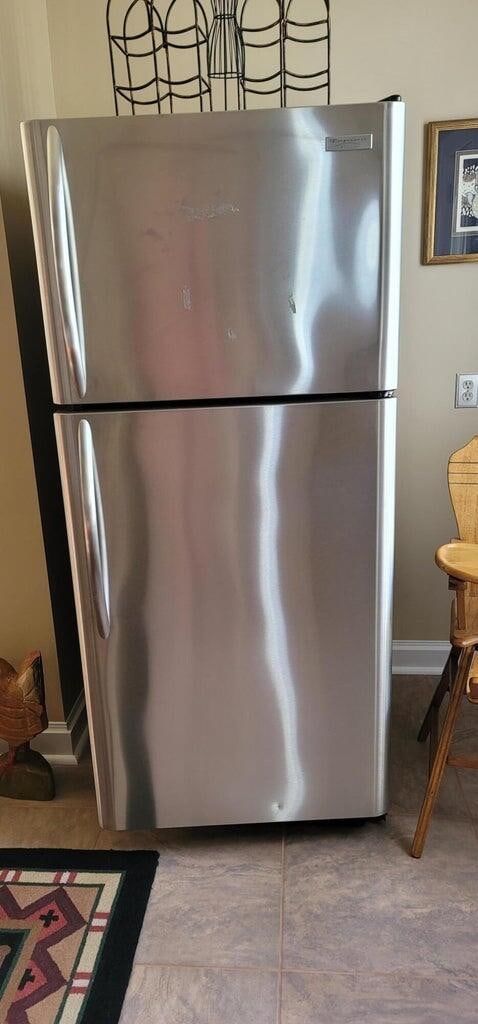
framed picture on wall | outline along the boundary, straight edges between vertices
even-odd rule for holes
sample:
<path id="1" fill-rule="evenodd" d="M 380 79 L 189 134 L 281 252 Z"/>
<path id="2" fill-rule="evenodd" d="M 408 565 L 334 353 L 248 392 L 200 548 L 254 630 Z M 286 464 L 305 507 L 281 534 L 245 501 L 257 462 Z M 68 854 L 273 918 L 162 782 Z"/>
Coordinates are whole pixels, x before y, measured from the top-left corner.
<path id="1" fill-rule="evenodd" d="M 430 264 L 469 261 L 478 261 L 478 119 L 431 122 L 427 127 L 427 148 L 425 178 L 425 205 L 423 263 Z"/>

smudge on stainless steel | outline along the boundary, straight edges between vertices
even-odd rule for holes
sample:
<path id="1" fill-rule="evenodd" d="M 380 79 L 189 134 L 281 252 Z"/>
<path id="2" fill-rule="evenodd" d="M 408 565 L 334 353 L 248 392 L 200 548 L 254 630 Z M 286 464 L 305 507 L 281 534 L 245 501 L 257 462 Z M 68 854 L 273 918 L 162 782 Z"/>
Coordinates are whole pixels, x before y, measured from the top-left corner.
<path id="1" fill-rule="evenodd" d="M 187 221 L 199 221 L 212 219 L 230 214 L 236 214 L 240 212 L 240 208 L 232 202 L 223 201 L 218 203 L 211 203 L 204 206 L 193 206 L 183 203 L 181 204 L 180 209 Z"/>
<path id="2" fill-rule="evenodd" d="M 192 300 L 191 291 L 190 287 L 185 285 L 182 289 L 181 296 L 182 294 L 182 304 L 185 310 L 189 312 L 192 310 Z"/>

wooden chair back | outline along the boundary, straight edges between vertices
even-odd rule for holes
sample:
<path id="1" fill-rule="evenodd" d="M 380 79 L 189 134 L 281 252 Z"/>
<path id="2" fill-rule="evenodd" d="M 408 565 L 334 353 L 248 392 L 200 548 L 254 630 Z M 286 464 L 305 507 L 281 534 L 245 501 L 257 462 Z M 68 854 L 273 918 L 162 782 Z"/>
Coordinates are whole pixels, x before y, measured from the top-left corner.
<path id="1" fill-rule="evenodd" d="M 451 455 L 448 465 L 448 483 L 450 495 L 458 530 L 458 536 L 460 540 L 470 543 L 478 543 L 478 436 L 475 435 L 468 444 Z M 478 597 L 478 584 L 469 584 L 469 593 Z"/>

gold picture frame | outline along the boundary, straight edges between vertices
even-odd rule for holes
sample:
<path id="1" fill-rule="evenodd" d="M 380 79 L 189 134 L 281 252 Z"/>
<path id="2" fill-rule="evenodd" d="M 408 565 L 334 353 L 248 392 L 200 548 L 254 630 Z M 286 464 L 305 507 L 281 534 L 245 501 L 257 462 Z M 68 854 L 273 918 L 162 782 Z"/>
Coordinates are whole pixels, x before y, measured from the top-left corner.
<path id="1" fill-rule="evenodd" d="M 427 265 L 443 263 L 472 262 L 478 261 L 478 224 L 475 231 L 473 227 L 465 227 L 457 229 L 464 234 L 460 240 L 453 231 L 451 222 L 450 239 L 450 248 L 459 246 L 463 249 L 471 244 L 475 251 L 448 252 L 436 251 L 444 245 L 437 246 L 437 209 L 442 197 L 437 196 L 441 133 L 456 132 L 457 147 L 453 167 L 456 168 L 456 157 L 468 151 L 459 147 L 468 131 L 473 142 L 473 148 L 470 152 L 470 156 L 478 152 L 478 118 L 430 122 L 427 126 L 425 171 L 424 185 L 425 189 L 423 242 L 423 263 Z M 455 178 L 453 192 L 451 218 L 449 209 L 447 215 L 449 221 L 456 216 L 456 170 L 454 169 Z M 450 170 L 453 146 L 447 146 L 448 151 L 447 160 L 448 173 Z M 445 183 L 447 197 L 450 193 L 451 182 Z M 476 143 L 473 141 L 476 133 Z"/>

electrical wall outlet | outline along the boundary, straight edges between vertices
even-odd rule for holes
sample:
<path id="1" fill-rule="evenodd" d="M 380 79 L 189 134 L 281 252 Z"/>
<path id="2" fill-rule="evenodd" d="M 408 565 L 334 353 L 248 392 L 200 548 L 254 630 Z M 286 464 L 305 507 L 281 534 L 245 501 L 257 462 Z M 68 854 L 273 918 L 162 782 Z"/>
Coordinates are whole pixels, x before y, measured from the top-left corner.
<path id="1" fill-rule="evenodd" d="M 462 373 L 456 375 L 455 404 L 455 408 L 478 408 L 478 373 Z"/>

